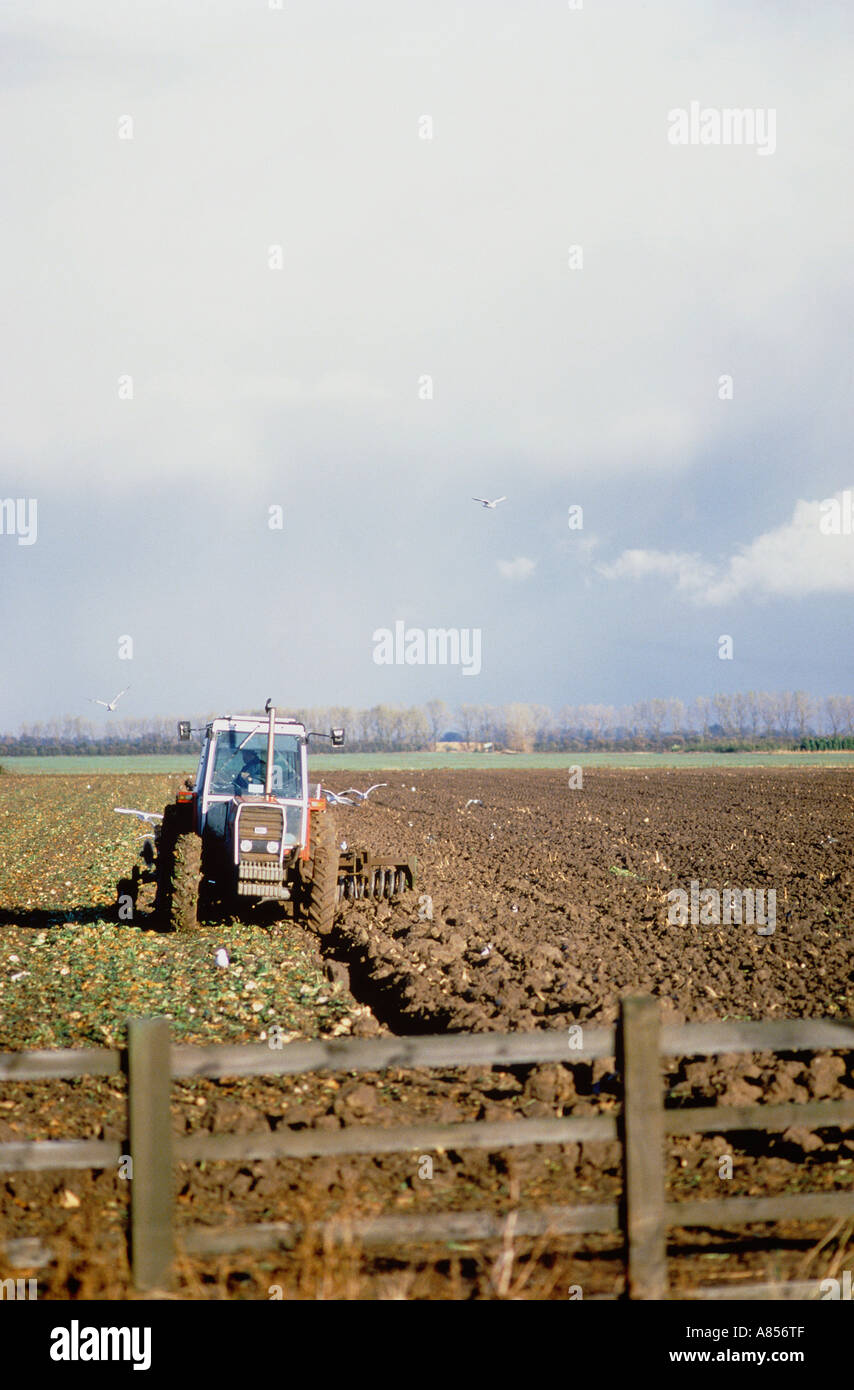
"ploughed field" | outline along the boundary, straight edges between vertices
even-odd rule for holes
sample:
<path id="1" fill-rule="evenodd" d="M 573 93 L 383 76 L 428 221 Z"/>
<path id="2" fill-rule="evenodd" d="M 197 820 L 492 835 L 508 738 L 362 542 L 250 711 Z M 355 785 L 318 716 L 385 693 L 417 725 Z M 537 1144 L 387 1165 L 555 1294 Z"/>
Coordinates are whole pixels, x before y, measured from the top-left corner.
<path id="1" fill-rule="evenodd" d="M 0 1049 L 123 1043 L 128 1014 L 168 1013 L 179 1042 L 258 1042 L 277 1023 L 288 1038 L 391 1032 L 548 1028 L 613 1020 L 623 993 L 652 992 L 667 1020 L 854 1016 L 854 780 L 848 770 L 587 771 L 582 789 L 569 787 L 569 774 L 515 770 L 324 775 L 335 790 L 387 781 L 361 808 L 335 810 L 340 839 L 400 858 L 418 857 L 418 890 L 395 903 L 347 903 L 323 947 L 297 924 L 250 910 L 244 920 L 206 921 L 187 937 L 172 936 L 143 911 L 133 925 L 110 919 L 115 880 L 127 872 L 142 842 L 139 822 L 112 814 L 113 805 L 160 810 L 177 783 L 166 776 L 0 777 Z M 398 1212 L 410 1214 L 614 1200 L 622 1185 L 617 1145 L 588 1143 L 486 1152 L 435 1152 L 431 1178 L 416 1155 L 212 1164 L 175 1169 L 178 1238 L 188 1226 Z M 605 1063 L 187 1082 L 173 1085 L 175 1133 L 294 1129 L 597 1113 L 619 1104 L 619 1083 Z M 290 1297 L 563 1297 L 577 1284 L 587 1296 L 622 1291 L 622 1261 L 617 1237 L 515 1240 L 510 1265 L 502 1242 L 336 1251 L 306 1238 L 295 1251 L 180 1262 L 179 1296 L 266 1298 L 275 1283 Z M 123 1297 L 130 1293 L 123 1243 L 128 1187 L 114 1173 L 0 1174 L 0 1277 L 37 1273 L 42 1296 Z M 702 1135 L 668 1141 L 669 1199 L 852 1188 L 854 1136 L 794 1128 L 780 1135 Z M 718 1282 L 825 1276 L 833 1258 L 851 1266 L 851 1226 L 821 1222 L 744 1231 L 672 1233 L 671 1279 L 675 1289 Z M 670 1105 L 841 1098 L 854 1086 L 851 1054 L 670 1060 L 662 1076 Z M 123 1080 L 0 1084 L 0 1140 L 125 1136 Z M 775 932 L 760 936 L 756 924 L 669 924 L 667 893 L 697 889 L 762 889 L 776 893 Z M 9 1265 L 4 1241 L 36 1236 L 48 1246 L 48 1262 L 30 1271 Z M 721 1154 L 733 1155 L 733 1177 L 720 1181 Z M 230 953 L 227 970 L 213 964 L 221 945 Z"/>
<path id="2" fill-rule="evenodd" d="M 413 775 L 375 793 L 363 810 L 337 812 L 343 833 L 380 849 L 418 855 L 420 891 L 431 896 L 433 921 L 419 920 L 407 902 L 377 916 L 375 908 L 354 903 L 343 919 L 344 946 L 364 952 L 374 974 L 391 968 L 391 984 L 413 1029 L 440 1022 L 453 1028 L 525 1028 L 615 1018 L 620 994 L 646 991 L 661 998 L 664 1014 L 676 1020 L 854 1015 L 854 779 L 846 772 L 781 771 L 598 771 L 585 774 L 583 788 L 570 789 L 568 773 Z M 755 924 L 671 924 L 674 888 L 690 895 L 692 880 L 698 890 L 753 889 L 776 894 L 776 926 L 772 935 L 760 935 Z"/>

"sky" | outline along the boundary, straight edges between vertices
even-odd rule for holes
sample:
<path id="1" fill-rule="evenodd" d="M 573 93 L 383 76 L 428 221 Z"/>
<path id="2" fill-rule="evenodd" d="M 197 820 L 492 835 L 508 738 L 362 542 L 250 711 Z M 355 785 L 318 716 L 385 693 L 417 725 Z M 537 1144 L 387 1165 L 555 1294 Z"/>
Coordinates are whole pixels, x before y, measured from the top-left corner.
<path id="1" fill-rule="evenodd" d="M 713 0 L 452 3 L 202 0 L 13 0 L 0 10 L 2 370 L 0 374 L 0 729 L 76 714 L 106 724 L 112 716 L 89 702 L 131 687 L 118 710 L 125 717 L 325 704 L 610 703 L 751 689 L 850 693 L 854 550 L 851 376 L 852 168 L 849 133 L 854 17 L 848 4 Z M 446 629 L 478 640 L 478 665 L 376 660 L 398 622 L 408 635 Z"/>

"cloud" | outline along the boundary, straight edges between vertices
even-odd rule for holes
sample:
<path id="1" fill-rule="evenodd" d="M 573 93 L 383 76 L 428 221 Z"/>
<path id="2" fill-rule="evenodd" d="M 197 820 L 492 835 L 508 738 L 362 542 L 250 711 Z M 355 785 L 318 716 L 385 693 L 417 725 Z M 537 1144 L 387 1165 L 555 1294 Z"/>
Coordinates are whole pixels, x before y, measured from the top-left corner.
<path id="1" fill-rule="evenodd" d="M 695 554 L 649 550 L 625 550 L 613 564 L 596 567 L 604 578 L 638 580 L 653 576 L 673 580 L 677 589 L 699 604 L 727 603 L 745 594 L 797 598 L 820 593 L 835 594 L 854 593 L 854 535 L 844 533 L 846 517 L 851 520 L 854 488 L 834 493 L 835 509 L 827 502 L 797 500 L 790 522 L 762 534 L 721 564 L 713 565 Z M 832 534 L 833 517 L 838 518 L 838 534 Z"/>
<path id="2" fill-rule="evenodd" d="M 536 561 L 520 556 L 511 561 L 498 561 L 498 570 L 505 579 L 516 580 L 522 581 L 530 578 L 536 566 Z"/>
<path id="3" fill-rule="evenodd" d="M 714 568 L 704 562 L 695 554 L 636 549 L 630 549 L 623 552 L 612 566 L 602 565 L 597 567 L 598 572 L 608 579 L 626 578 L 636 580 L 654 576 L 672 579 L 679 590 L 697 593 L 714 579 Z"/>
<path id="4" fill-rule="evenodd" d="M 3 172 L 8 205 L 0 286 L 11 334 L 0 374 L 5 451 L 46 485 L 81 487 L 99 449 L 123 464 L 111 470 L 111 487 L 135 488 L 141 459 L 148 478 L 230 482 L 236 445 L 252 450 L 254 472 L 277 469 L 283 436 L 304 468 L 325 457 L 369 457 L 387 479 L 403 456 L 447 481 L 463 447 L 481 463 L 515 451 L 532 477 L 686 476 L 722 434 L 730 450 L 732 411 L 716 397 L 719 374 L 733 372 L 740 430 L 751 440 L 772 420 L 780 430 L 819 393 L 828 421 L 844 418 L 843 376 L 830 394 L 825 363 L 845 360 L 837 288 L 847 276 L 846 195 L 833 158 L 816 160 L 816 149 L 836 149 L 845 109 L 847 51 L 828 15 L 812 23 L 809 65 L 795 40 L 769 16 L 731 24 L 715 48 L 693 43 L 684 4 L 615 5 L 613 25 L 590 26 L 563 6 L 531 25 L 508 0 L 492 6 L 487 34 L 456 3 L 432 7 L 423 31 L 409 31 L 400 4 L 376 0 L 366 16 L 335 0 L 335 23 L 317 7 L 234 6 L 233 0 L 154 0 L 142 7 L 46 0 L 6 22 L 13 57 L 0 63 L 6 124 L 28 136 L 11 144 Z M 760 177 L 752 151 L 675 148 L 667 141 L 667 111 L 707 92 L 712 103 L 772 105 L 778 82 L 794 114 Z M 420 89 L 421 54 L 448 60 L 431 106 Z M 116 380 L 134 375 L 134 405 L 118 404 Z M 419 140 L 419 115 L 435 119 L 435 139 Z M 117 121 L 133 114 L 133 140 L 119 140 Z M 423 373 L 436 383 L 429 403 L 416 394 Z M 270 246 L 283 246 L 282 270 L 269 268 Z M 569 245 L 583 246 L 583 267 L 570 268 Z M 791 244 L 812 273 L 793 274 Z"/>

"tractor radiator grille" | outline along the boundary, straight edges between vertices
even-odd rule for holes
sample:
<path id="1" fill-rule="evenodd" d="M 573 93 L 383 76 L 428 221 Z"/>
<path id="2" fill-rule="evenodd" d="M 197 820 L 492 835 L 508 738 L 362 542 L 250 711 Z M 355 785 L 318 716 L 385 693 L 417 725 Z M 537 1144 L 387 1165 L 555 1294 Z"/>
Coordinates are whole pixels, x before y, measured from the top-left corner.
<path id="1" fill-rule="evenodd" d="M 254 898 L 269 899 L 291 899 L 291 890 L 287 885 L 280 883 L 259 882 L 252 880 L 242 880 L 238 881 L 237 890 L 238 895 L 249 896 Z"/>
<path id="2" fill-rule="evenodd" d="M 238 893 L 243 898 L 288 898 L 292 895 L 286 883 L 248 883 L 244 877 L 238 885 Z"/>
<path id="3" fill-rule="evenodd" d="M 277 805 L 245 803 L 240 806 L 238 821 L 238 831 L 240 838 L 259 840 L 277 840 L 281 842 L 284 830 L 284 816 L 283 809 Z"/>
<path id="4" fill-rule="evenodd" d="M 282 867 L 276 862 L 255 862 L 243 860 L 238 867 L 238 881 L 269 882 L 282 882 Z"/>

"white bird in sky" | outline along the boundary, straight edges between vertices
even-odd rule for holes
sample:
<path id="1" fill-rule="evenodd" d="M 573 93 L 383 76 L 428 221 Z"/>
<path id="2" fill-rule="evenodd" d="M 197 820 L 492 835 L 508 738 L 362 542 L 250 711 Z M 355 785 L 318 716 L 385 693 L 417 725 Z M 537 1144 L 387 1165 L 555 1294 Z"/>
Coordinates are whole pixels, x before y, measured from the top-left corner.
<path id="1" fill-rule="evenodd" d="M 90 699 L 89 702 L 98 704 L 110 711 L 114 711 L 119 700 L 131 687 L 128 687 L 118 693 L 112 702 L 106 702 L 96 699 Z"/>
<path id="2" fill-rule="evenodd" d="M 500 503 L 508 499 L 505 495 L 495 500 L 491 500 L 480 498 L 471 498 L 486 508 L 493 509 Z"/>

